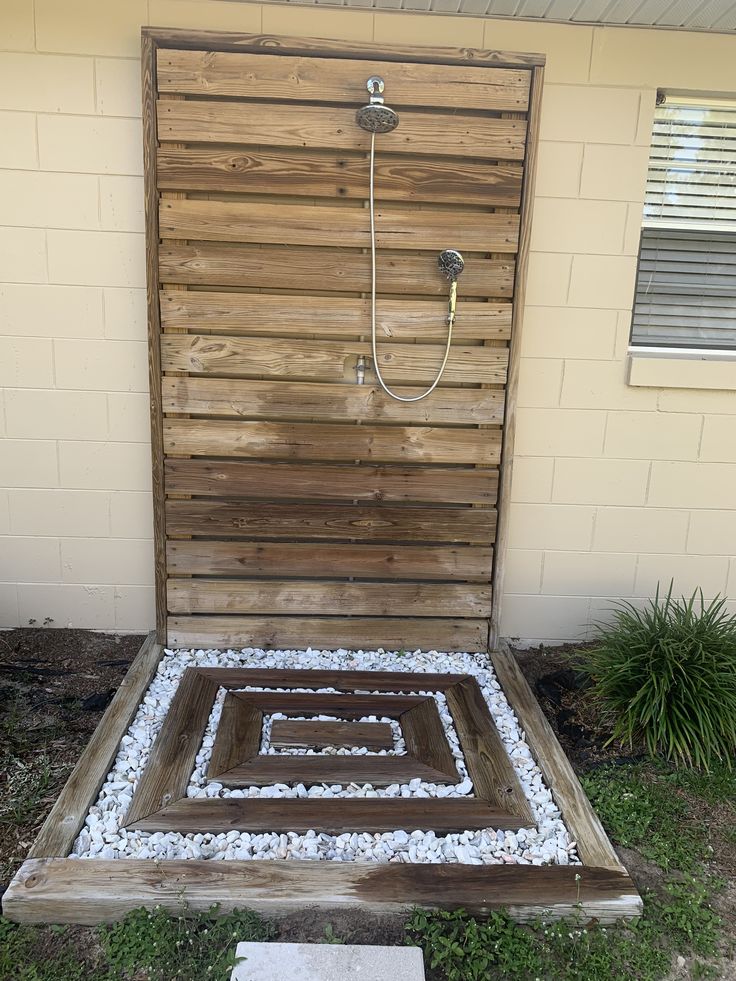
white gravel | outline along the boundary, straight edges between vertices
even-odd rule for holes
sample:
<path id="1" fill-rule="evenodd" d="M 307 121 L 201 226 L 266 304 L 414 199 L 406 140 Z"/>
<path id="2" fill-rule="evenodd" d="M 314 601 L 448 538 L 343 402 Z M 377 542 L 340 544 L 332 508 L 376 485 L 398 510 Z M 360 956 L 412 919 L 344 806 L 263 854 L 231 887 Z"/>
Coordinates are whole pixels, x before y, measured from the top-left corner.
<path id="1" fill-rule="evenodd" d="M 118 858 L 298 859 L 331 861 L 414 862 L 485 864 L 577 864 L 575 847 L 494 674 L 488 659 L 480 655 L 421 652 L 410 654 L 375 651 L 267 651 L 248 649 L 240 651 L 166 651 L 156 675 L 120 748 L 114 765 L 75 843 L 71 857 Z M 280 833 L 251 834 L 232 831 L 223 835 L 125 831 L 125 813 L 185 668 L 192 666 L 356 670 L 468 673 L 476 677 L 533 811 L 536 826 L 514 832 L 489 829 L 444 835 L 419 830 L 339 835 Z M 364 785 L 279 786 L 228 790 L 217 783 L 207 784 L 204 778 L 225 693 L 221 689 L 213 709 L 187 792 L 189 796 L 232 797 L 472 796 L 473 790 L 443 694 L 422 688 L 418 677 L 415 692 L 435 697 L 462 780 L 456 785 L 427 784 L 418 779 L 406 784 L 380 788 Z M 406 752 L 394 722 L 395 749 L 381 752 Z M 268 751 L 268 741 L 272 715 L 264 728 L 262 751 Z M 356 751 L 335 749 L 336 753 Z"/>

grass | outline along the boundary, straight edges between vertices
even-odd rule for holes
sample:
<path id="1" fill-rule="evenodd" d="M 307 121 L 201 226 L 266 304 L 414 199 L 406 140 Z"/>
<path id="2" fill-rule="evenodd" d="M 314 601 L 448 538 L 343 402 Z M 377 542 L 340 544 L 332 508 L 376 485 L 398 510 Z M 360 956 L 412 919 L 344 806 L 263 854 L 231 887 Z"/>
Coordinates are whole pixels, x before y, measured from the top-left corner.
<path id="1" fill-rule="evenodd" d="M 171 916 L 162 909 L 132 911 L 118 924 L 98 927 L 91 936 L 85 931 L 86 943 L 80 943 L 79 931 L 62 927 L 39 928 L 12 924 L 0 917 L 0 980 L 5 981 L 220 981 L 228 981 L 235 962 L 235 945 L 241 941 L 264 941 L 273 938 L 274 927 L 252 911 L 245 910 L 219 916 L 214 906 L 209 912 L 184 916 Z"/>

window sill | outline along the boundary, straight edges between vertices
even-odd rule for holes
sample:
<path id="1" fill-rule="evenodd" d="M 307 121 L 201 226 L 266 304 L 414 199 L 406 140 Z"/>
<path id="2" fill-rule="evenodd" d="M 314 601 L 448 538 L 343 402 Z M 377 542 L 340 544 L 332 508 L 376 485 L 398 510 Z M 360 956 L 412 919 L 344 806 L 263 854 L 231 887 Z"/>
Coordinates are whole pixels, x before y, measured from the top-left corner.
<path id="1" fill-rule="evenodd" d="M 705 351 L 647 348 L 630 348 L 628 354 L 628 382 L 629 386 L 686 389 L 723 390 L 736 390 L 736 351 Z"/>

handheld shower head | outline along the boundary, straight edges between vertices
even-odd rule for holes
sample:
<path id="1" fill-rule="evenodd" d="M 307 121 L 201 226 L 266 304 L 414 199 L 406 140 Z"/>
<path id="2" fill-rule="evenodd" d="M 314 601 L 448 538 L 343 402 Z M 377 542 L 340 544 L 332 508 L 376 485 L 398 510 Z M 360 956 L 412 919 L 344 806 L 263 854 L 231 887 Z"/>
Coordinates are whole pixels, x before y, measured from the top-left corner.
<path id="1" fill-rule="evenodd" d="M 370 95 L 370 102 L 357 110 L 356 115 L 356 122 L 364 130 L 371 133 L 386 133 L 391 131 L 399 125 L 399 116 L 396 111 L 385 105 L 382 93 L 385 86 L 384 80 L 378 76 L 371 76 L 366 83 L 366 87 Z"/>
<path id="2" fill-rule="evenodd" d="M 459 251 L 452 249 L 442 250 L 438 257 L 438 265 L 441 271 L 445 273 L 447 277 L 451 282 L 455 282 L 464 269 L 464 259 Z"/>

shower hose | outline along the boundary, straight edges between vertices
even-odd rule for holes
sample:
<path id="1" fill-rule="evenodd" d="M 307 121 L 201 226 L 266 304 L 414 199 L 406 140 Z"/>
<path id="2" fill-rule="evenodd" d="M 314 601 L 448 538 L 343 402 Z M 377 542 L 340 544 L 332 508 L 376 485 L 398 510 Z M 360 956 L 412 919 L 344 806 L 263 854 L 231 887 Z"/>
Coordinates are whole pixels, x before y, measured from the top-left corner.
<path id="1" fill-rule="evenodd" d="M 448 329 L 447 340 L 444 355 L 438 372 L 432 384 L 421 394 L 414 396 L 402 396 L 391 390 L 382 376 L 378 360 L 377 345 L 376 304 L 376 249 L 375 216 L 374 176 L 375 166 L 375 133 L 371 133 L 370 156 L 370 173 L 369 196 L 370 218 L 371 256 L 371 335 L 373 363 L 377 379 L 382 389 L 393 399 L 403 402 L 415 402 L 426 398 L 435 390 L 443 375 L 449 357 L 454 325 L 454 317 L 448 317 Z"/>

